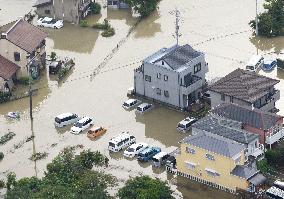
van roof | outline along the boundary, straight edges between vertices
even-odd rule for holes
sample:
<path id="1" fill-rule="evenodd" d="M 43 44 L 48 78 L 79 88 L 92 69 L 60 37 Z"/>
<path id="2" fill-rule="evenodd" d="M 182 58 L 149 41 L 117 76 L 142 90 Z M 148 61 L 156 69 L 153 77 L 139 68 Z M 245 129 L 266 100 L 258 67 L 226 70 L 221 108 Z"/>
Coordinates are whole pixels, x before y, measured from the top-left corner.
<path id="1" fill-rule="evenodd" d="M 92 127 L 90 130 L 92 131 L 96 131 L 103 128 L 101 127 L 95 126 L 96 127 Z"/>
<path id="2" fill-rule="evenodd" d="M 129 104 L 137 100 L 135 99 L 127 99 L 129 100 L 125 101 L 125 103 Z"/>
<path id="3" fill-rule="evenodd" d="M 73 113 L 65 113 L 61 114 L 57 116 L 56 117 L 60 119 L 61 119 L 74 115 Z"/>
<path id="4" fill-rule="evenodd" d="M 160 152 L 154 156 L 153 159 L 156 158 L 154 159 L 159 159 L 165 156 L 165 155 L 169 155 L 168 154 L 167 152 Z"/>
<path id="5" fill-rule="evenodd" d="M 148 146 L 148 144 L 140 142 L 141 143 L 136 143 L 131 145 L 130 147 L 132 148 L 136 148 L 141 145 L 146 146 Z"/>
<path id="6" fill-rule="evenodd" d="M 180 122 L 178 123 L 184 125 L 185 125 L 195 120 L 195 118 L 188 117 L 186 118 Z"/>
<path id="7" fill-rule="evenodd" d="M 148 103 L 142 103 L 142 104 L 138 106 L 141 108 L 143 108 L 149 105 Z"/>
<path id="8" fill-rule="evenodd" d="M 77 122 L 82 123 L 83 123 L 89 119 L 92 119 L 89 117 L 84 117 Z"/>
<path id="9" fill-rule="evenodd" d="M 131 138 L 129 137 L 133 135 L 129 134 L 129 132 L 124 132 L 115 137 L 110 140 L 110 142 L 114 143 L 115 144 L 127 138 Z"/>
<path id="10" fill-rule="evenodd" d="M 158 149 L 160 148 L 157 147 L 149 147 L 147 148 L 141 152 L 141 154 L 145 154 L 153 150 Z"/>
<path id="11" fill-rule="evenodd" d="M 261 55 L 253 55 L 250 59 L 247 64 L 247 66 L 255 66 L 259 60 L 263 58 Z"/>

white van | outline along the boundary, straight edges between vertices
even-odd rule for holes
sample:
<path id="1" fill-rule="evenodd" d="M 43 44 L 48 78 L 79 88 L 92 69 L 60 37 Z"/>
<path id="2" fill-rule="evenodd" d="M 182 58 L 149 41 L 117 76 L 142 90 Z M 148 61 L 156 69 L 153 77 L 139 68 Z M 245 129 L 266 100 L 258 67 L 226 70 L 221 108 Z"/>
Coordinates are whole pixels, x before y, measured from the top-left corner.
<path id="1" fill-rule="evenodd" d="M 190 117 L 188 117 L 178 123 L 177 128 L 178 131 L 182 132 L 186 132 L 190 130 L 192 124 L 196 122 L 197 120 L 197 119 Z"/>
<path id="2" fill-rule="evenodd" d="M 254 55 L 254 57 L 253 55 L 249 61 L 246 66 L 246 70 L 254 72 L 258 71 L 263 65 L 264 63 L 264 58 L 260 55 Z"/>
<path id="3" fill-rule="evenodd" d="M 127 132 L 124 132 L 111 139 L 109 142 L 108 150 L 115 152 L 117 152 L 135 143 L 136 143 L 136 138 L 132 135 Z"/>
<path id="4" fill-rule="evenodd" d="M 65 126 L 68 125 L 73 124 L 79 120 L 81 119 L 76 114 L 72 113 L 63 113 L 65 114 L 61 114 L 55 117 L 55 121 L 54 124 L 55 126 L 60 128 Z"/>
<path id="5" fill-rule="evenodd" d="M 166 164 L 166 162 L 170 155 L 168 153 L 164 152 L 161 152 L 157 154 L 152 158 L 152 165 L 156 167 L 160 167 L 162 165 Z"/>

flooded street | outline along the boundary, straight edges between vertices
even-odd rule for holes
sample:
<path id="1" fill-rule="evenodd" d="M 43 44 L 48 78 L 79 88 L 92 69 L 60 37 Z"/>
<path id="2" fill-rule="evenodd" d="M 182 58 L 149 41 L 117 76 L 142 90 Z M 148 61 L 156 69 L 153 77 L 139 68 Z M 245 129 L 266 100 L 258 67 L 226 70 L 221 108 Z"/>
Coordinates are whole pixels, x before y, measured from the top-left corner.
<path id="1" fill-rule="evenodd" d="M 222 0 L 215 1 L 205 0 L 162 0 L 159 5 L 159 10 L 151 16 L 139 24 L 127 38 L 128 31 L 138 20 L 127 10 L 114 10 L 102 9 L 102 15 L 88 18 L 89 23 L 102 22 L 106 17 L 115 29 L 116 33 L 112 38 L 103 38 L 97 30 L 90 28 L 82 28 L 69 24 L 65 24 L 63 29 L 56 30 L 44 29 L 50 35 L 46 42 L 47 55 L 54 51 L 61 57 L 67 56 L 74 58 L 76 63 L 75 68 L 62 82 L 58 82 L 55 77 L 49 75 L 47 71 L 43 71 L 40 79 L 33 87 L 39 89 L 38 95 L 33 97 L 33 109 L 34 119 L 32 125 L 29 119 L 29 98 L 0 104 L 0 136 L 10 130 L 16 133 L 15 137 L 0 149 L 6 156 L 0 163 L 0 176 L 9 171 L 13 171 L 20 177 L 37 175 L 42 176 L 47 163 L 50 162 L 65 146 L 82 144 L 87 149 L 98 150 L 111 158 L 110 164 L 119 166 L 110 171 L 116 176 L 122 179 L 138 173 L 153 175 L 165 180 L 174 181 L 175 186 L 184 198 L 193 199 L 202 198 L 203 199 L 232 198 L 233 196 L 181 178 L 174 179 L 163 170 L 156 170 L 147 164 L 143 164 L 123 158 L 122 153 L 116 154 L 110 154 L 107 149 L 108 140 L 123 131 L 129 131 L 135 136 L 138 142 L 146 142 L 151 145 L 159 146 L 164 150 L 169 150 L 180 145 L 177 143 L 186 135 L 178 133 L 176 129 L 177 123 L 184 118 L 185 114 L 157 105 L 154 110 L 142 116 L 135 115 L 135 111 L 125 111 L 121 106 L 123 101 L 127 100 L 126 93 L 128 88 L 133 86 L 133 70 L 139 66 L 139 61 L 162 47 L 167 47 L 175 44 L 175 39 L 171 36 L 174 32 L 174 16 L 169 13 L 176 7 L 181 11 L 182 22 L 181 29 L 182 35 L 180 39 L 181 44 L 188 43 L 198 50 L 205 52 L 206 60 L 209 64 L 209 72 L 206 79 L 211 79 L 224 76 L 238 67 L 245 68 L 245 63 L 252 55 L 257 53 L 269 56 L 276 56 L 271 52 L 279 52 L 284 49 L 284 36 L 272 39 L 260 38 L 254 38 L 248 23 L 255 15 L 255 1 L 251 0 L 228 1 Z M 93 124 L 107 128 L 107 133 L 96 141 L 90 141 L 85 134 L 75 135 L 68 133 L 70 127 L 58 130 L 53 126 L 54 116 L 65 112 L 74 112 L 81 116 L 89 116 L 95 119 Z M 30 11 L 33 3 L 29 0 L 0 0 L 0 25 L 3 25 Z M 284 115 L 284 72 L 276 69 L 270 73 L 261 72 L 261 74 L 282 80 L 276 87 L 281 91 L 281 98 L 275 106 L 280 109 L 279 114 Z M 48 153 L 48 157 L 35 163 L 29 159 L 34 150 Z M 21 120 L 9 120 L 4 116 L 10 111 L 21 111 Z M 32 134 L 36 135 L 33 142 L 28 142 L 18 149 L 13 146 Z M 91 76 L 98 65 L 103 62 L 107 55 L 111 55 L 96 76 Z M 122 41 L 119 50 L 115 48 L 120 41 Z M 115 53 L 110 53 L 115 49 Z"/>

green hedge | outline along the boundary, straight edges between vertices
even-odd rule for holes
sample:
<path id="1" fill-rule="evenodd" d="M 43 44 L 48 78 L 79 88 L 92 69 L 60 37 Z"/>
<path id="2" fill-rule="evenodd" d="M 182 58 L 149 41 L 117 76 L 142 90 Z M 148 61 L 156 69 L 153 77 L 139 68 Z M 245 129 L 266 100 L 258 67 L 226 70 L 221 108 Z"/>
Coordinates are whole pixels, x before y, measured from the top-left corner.
<path id="1" fill-rule="evenodd" d="M 0 161 L 3 160 L 4 156 L 4 153 L 2 152 L 0 152 Z"/>
<path id="2" fill-rule="evenodd" d="M 0 92 L 0 103 L 4 102 L 9 101 L 10 98 L 12 94 L 10 92 L 4 93 L 5 92 Z"/>

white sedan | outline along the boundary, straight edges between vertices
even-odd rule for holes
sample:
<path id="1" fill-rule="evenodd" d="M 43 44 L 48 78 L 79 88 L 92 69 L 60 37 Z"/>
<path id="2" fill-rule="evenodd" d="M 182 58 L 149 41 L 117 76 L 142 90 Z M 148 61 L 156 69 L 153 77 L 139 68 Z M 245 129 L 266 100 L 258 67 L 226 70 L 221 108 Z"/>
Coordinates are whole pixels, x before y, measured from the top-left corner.
<path id="1" fill-rule="evenodd" d="M 74 124 L 74 125 L 71 129 L 71 133 L 75 134 L 79 134 L 80 133 L 88 128 L 93 125 L 93 119 L 92 119 L 89 117 L 84 117 Z"/>
<path id="2" fill-rule="evenodd" d="M 63 20 L 58 20 L 47 17 L 43 18 L 38 19 L 37 24 L 38 22 L 38 26 L 43 27 L 58 29 L 62 28 L 63 26 Z"/>
<path id="3" fill-rule="evenodd" d="M 125 150 L 123 155 L 128 158 L 132 158 L 134 157 L 142 151 L 148 147 L 148 144 L 144 143 L 138 143 L 134 144 L 130 146 Z"/>

